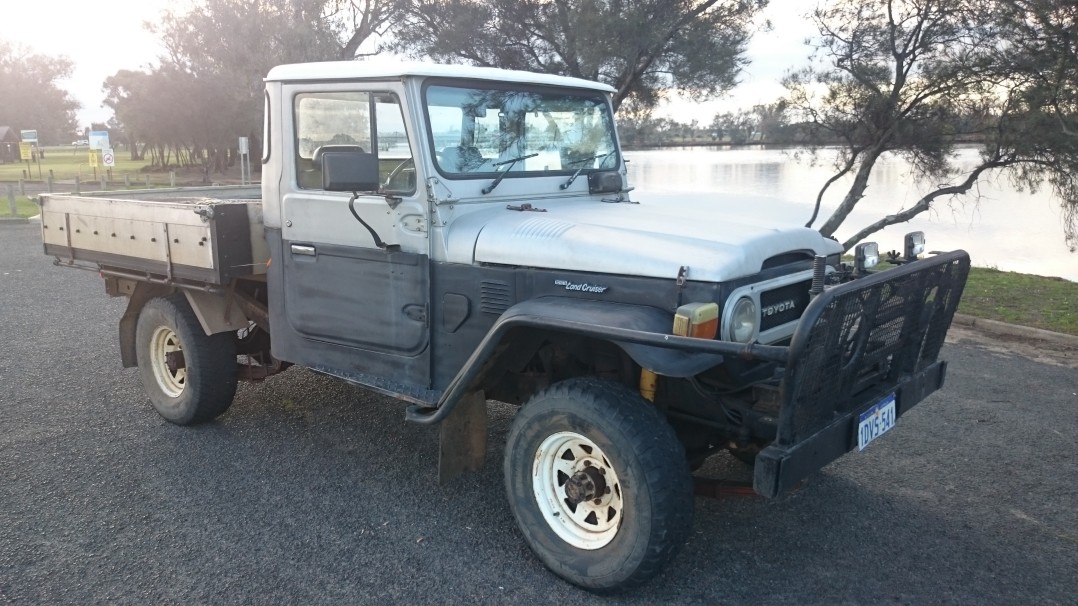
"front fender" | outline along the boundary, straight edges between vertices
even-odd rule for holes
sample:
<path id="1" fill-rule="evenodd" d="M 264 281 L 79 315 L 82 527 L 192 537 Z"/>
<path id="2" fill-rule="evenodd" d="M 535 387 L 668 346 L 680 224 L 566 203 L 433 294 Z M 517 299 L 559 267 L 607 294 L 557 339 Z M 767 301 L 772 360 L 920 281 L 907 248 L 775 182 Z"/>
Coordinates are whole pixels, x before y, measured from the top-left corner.
<path id="1" fill-rule="evenodd" d="M 737 355 L 751 359 L 785 361 L 786 348 L 742 344 L 670 335 L 674 314 L 652 307 L 549 296 L 521 302 L 508 309 L 495 323 L 443 394 L 436 407 L 413 406 L 408 409 L 406 419 L 422 423 L 437 423 L 447 416 L 455 404 L 477 379 L 506 333 L 515 328 L 531 328 L 557 333 L 577 335 L 608 341 L 623 349 L 638 364 L 659 374 L 675 377 L 691 376 L 723 362 L 725 355 Z"/>

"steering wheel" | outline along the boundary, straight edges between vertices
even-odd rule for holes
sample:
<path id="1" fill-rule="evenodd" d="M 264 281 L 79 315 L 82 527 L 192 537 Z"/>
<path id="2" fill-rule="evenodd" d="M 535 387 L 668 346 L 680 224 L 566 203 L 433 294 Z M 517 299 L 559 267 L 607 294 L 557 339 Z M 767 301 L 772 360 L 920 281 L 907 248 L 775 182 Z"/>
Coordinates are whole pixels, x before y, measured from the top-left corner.
<path id="1" fill-rule="evenodd" d="M 383 188 L 387 188 L 391 183 L 408 165 L 412 165 L 414 167 L 414 158 L 407 158 L 392 169 L 383 183 Z"/>

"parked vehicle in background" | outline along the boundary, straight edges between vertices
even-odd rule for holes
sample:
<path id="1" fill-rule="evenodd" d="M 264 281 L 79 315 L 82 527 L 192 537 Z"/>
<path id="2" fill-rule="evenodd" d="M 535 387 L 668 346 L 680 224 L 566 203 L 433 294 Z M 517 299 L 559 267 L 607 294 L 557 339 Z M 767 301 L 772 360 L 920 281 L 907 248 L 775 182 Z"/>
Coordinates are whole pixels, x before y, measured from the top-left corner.
<path id="1" fill-rule="evenodd" d="M 682 217 L 631 198 L 606 85 L 565 77 L 461 66 L 347 62 L 278 66 L 267 75 L 262 187 L 41 196 L 44 249 L 60 263 L 100 271 L 108 294 L 130 298 L 119 329 L 123 365 L 138 368 L 153 407 L 170 422 L 185 425 L 209 421 L 228 410 L 239 380 L 260 380 L 297 364 L 406 401 L 408 421 L 441 425 L 440 474 L 444 480 L 484 464 L 487 398 L 521 405 L 508 437 L 503 464 L 507 495 L 522 536 L 548 568 L 575 584 L 598 591 L 632 586 L 651 578 L 673 557 L 690 532 L 693 508 L 692 469 L 721 449 L 754 466 L 754 489 L 764 497 L 778 496 L 827 463 L 891 430 L 899 416 L 944 384 L 946 364 L 937 357 L 966 280 L 970 259 L 960 250 L 920 261 L 924 236 L 910 234 L 895 270 L 872 273 L 879 256 L 876 245 L 860 245 L 853 267 L 841 263 L 841 245 L 810 229 L 703 215 Z"/>

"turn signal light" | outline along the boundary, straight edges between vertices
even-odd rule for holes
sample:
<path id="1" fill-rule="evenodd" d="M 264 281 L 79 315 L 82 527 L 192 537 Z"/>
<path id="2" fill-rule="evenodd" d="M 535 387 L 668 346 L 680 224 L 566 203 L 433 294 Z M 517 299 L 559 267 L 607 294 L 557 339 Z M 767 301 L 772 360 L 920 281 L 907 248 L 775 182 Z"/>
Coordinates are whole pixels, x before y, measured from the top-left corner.
<path id="1" fill-rule="evenodd" d="M 673 328 L 673 335 L 707 339 L 714 339 L 717 335 L 719 323 L 719 308 L 717 303 L 711 302 L 709 303 L 689 303 L 678 308 L 675 314 Z"/>

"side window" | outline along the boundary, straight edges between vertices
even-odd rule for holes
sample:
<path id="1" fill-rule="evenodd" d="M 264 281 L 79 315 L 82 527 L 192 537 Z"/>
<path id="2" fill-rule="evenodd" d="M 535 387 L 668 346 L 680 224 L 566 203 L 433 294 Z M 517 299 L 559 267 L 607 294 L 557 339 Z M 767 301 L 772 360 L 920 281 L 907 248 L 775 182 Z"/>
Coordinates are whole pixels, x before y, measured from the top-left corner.
<path id="1" fill-rule="evenodd" d="M 415 171 L 412 153 L 409 145 L 400 104 L 396 96 L 388 93 L 350 92 L 299 93 L 294 100 L 295 139 L 297 184 L 302 189 L 322 189 L 321 155 L 328 150 L 351 151 L 373 154 L 377 157 L 384 190 L 403 193 L 415 191 Z"/>
<path id="2" fill-rule="evenodd" d="M 401 105 L 396 95 L 380 94 L 375 96 L 374 106 L 380 175 L 384 191 L 391 192 L 410 193 L 416 190 L 416 175 L 414 159 L 408 140 Z"/>
<path id="3" fill-rule="evenodd" d="M 263 148 L 262 159 L 262 163 L 265 164 L 269 161 L 271 152 L 271 113 L 271 107 L 269 94 L 267 91 L 264 95 L 264 123 L 262 144 Z"/>
<path id="4" fill-rule="evenodd" d="M 298 186 L 303 189 L 322 189 L 321 153 L 332 150 L 351 150 L 371 152 L 371 123 L 369 111 L 370 95 L 365 92 L 328 92 L 324 93 L 305 93 L 296 95 L 294 105 L 296 168 Z"/>

